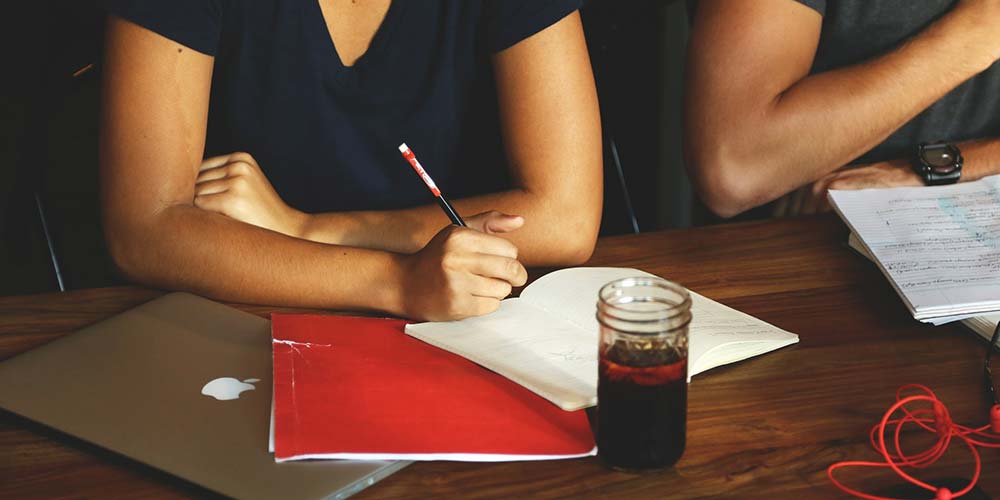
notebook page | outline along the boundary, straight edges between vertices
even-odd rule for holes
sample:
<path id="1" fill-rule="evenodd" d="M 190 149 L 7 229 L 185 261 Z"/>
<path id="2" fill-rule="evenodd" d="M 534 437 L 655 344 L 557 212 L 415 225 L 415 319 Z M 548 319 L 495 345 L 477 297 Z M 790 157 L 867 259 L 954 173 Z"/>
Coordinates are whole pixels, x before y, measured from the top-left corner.
<path id="1" fill-rule="evenodd" d="M 798 336 L 775 327 L 763 321 L 719 303 L 689 290 L 692 298 L 692 322 L 689 329 L 689 377 L 720 365 L 738 361 L 798 342 Z M 522 292 L 521 298 L 554 315 L 560 316 L 577 325 L 589 334 L 593 344 L 597 344 L 599 325 L 596 319 L 596 305 L 598 292 L 602 286 L 614 280 L 631 277 L 657 277 L 647 272 L 625 268 L 572 268 L 553 272 L 537 280 Z"/>
<path id="2" fill-rule="evenodd" d="M 692 321 L 689 338 L 689 377 L 722 365 L 739 361 L 799 342 L 799 337 L 754 317 L 724 305 L 694 292 L 690 292 L 692 297 Z"/>
<path id="3" fill-rule="evenodd" d="M 522 299 L 509 299 L 502 302 L 499 310 L 489 315 L 451 322 L 427 323 L 406 326 L 406 333 L 418 339 L 471 360 L 512 380 L 568 411 L 596 405 L 597 362 L 597 332 L 585 332 L 575 325 L 539 309 Z"/>
<path id="4" fill-rule="evenodd" d="M 938 187 L 876 189 L 853 191 L 830 191 L 829 196 L 834 206 L 869 251 L 918 319 L 940 316 L 954 316 L 1000 309 L 1000 175 L 974 182 Z"/>
<path id="5" fill-rule="evenodd" d="M 530 302 L 539 308 L 572 323 L 581 329 L 591 333 L 591 338 L 596 342 L 599 326 L 596 316 L 596 311 L 599 290 L 608 283 L 620 279 L 635 277 L 658 278 L 647 272 L 629 268 L 616 268 L 580 267 L 554 271 L 536 280 L 521 292 L 521 300 Z"/>

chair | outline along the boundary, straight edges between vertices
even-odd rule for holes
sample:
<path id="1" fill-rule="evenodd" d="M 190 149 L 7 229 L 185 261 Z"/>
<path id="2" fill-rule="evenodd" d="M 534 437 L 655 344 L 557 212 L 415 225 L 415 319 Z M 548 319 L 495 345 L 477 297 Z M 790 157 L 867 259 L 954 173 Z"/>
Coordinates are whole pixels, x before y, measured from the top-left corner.
<path id="1" fill-rule="evenodd" d="M 35 5 L 22 19 L 27 42 L 20 76 L 22 88 L 13 93 L 22 101 L 15 104 L 21 119 L 12 121 L 17 138 L 13 143 L 13 180 L 6 211 L 7 225 L 0 224 L 9 258 L 4 264 L 12 269 L 3 273 L 12 277 L 2 288 L 2 293 L 25 293 L 107 285 L 115 281 L 103 244 L 97 200 L 97 126 L 99 85 L 96 73 L 102 40 L 103 15 L 89 3 L 71 4 L 46 2 Z M 42 22 L 47 29 L 35 31 Z"/>
<path id="2" fill-rule="evenodd" d="M 690 225 L 691 191 L 681 157 L 681 100 L 684 42 L 687 32 L 687 20 L 683 2 L 668 0 L 638 3 L 609 0 L 588 0 L 581 11 L 601 105 L 601 114 L 605 137 L 605 206 L 602 234 L 637 233 L 641 230 Z"/>

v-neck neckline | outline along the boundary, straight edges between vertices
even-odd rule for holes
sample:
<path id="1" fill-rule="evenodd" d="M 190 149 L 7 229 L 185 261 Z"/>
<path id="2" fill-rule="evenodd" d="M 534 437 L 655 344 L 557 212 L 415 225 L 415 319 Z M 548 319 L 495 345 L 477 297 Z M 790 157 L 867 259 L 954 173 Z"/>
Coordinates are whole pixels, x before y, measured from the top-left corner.
<path id="1" fill-rule="evenodd" d="M 344 64 L 329 28 L 319 0 L 304 0 L 311 4 L 312 13 L 307 15 L 315 20 L 310 24 L 318 30 L 317 36 L 320 41 L 320 49 L 327 54 L 338 71 L 351 72 L 356 71 L 370 64 L 370 61 L 380 53 L 391 37 L 403 6 L 408 2 L 403 1 L 391 0 L 387 11 L 381 23 L 375 32 L 366 51 L 355 60 L 353 65 L 349 66 Z"/>

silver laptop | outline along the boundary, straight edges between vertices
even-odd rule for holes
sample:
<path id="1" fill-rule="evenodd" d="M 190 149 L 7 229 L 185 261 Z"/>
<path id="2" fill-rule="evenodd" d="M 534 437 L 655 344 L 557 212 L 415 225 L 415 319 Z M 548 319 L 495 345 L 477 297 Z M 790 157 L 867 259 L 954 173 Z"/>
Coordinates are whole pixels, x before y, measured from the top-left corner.
<path id="1" fill-rule="evenodd" d="M 0 407 L 22 416 L 119 453 L 228 496 L 244 499 L 318 499 L 347 497 L 404 467 L 408 461 L 313 461 L 276 464 L 268 448 L 271 399 L 272 359 L 269 321 L 193 295 L 175 292 L 28 352 L 0 363 Z"/>

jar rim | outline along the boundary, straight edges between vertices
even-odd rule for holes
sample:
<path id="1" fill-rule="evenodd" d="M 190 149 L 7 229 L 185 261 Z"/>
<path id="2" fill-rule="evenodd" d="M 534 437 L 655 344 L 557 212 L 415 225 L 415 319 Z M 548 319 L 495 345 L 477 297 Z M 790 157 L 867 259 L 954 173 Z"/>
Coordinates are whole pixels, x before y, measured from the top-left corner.
<path id="1" fill-rule="evenodd" d="M 686 288 L 674 282 L 658 277 L 638 276 L 618 279 L 602 286 L 599 292 L 597 312 L 598 322 L 604 323 L 603 317 L 634 324 L 647 325 L 675 321 L 684 314 L 688 316 L 684 324 L 690 322 L 690 309 L 692 302 L 691 296 Z M 648 311 L 640 311 L 622 306 L 608 300 L 613 290 L 624 290 L 641 286 L 659 288 L 676 294 L 680 300 L 675 302 L 660 300 L 629 300 L 627 304 L 633 304 L 637 302 L 659 302 L 664 308 Z M 652 296 L 645 296 L 646 299 Z"/>

